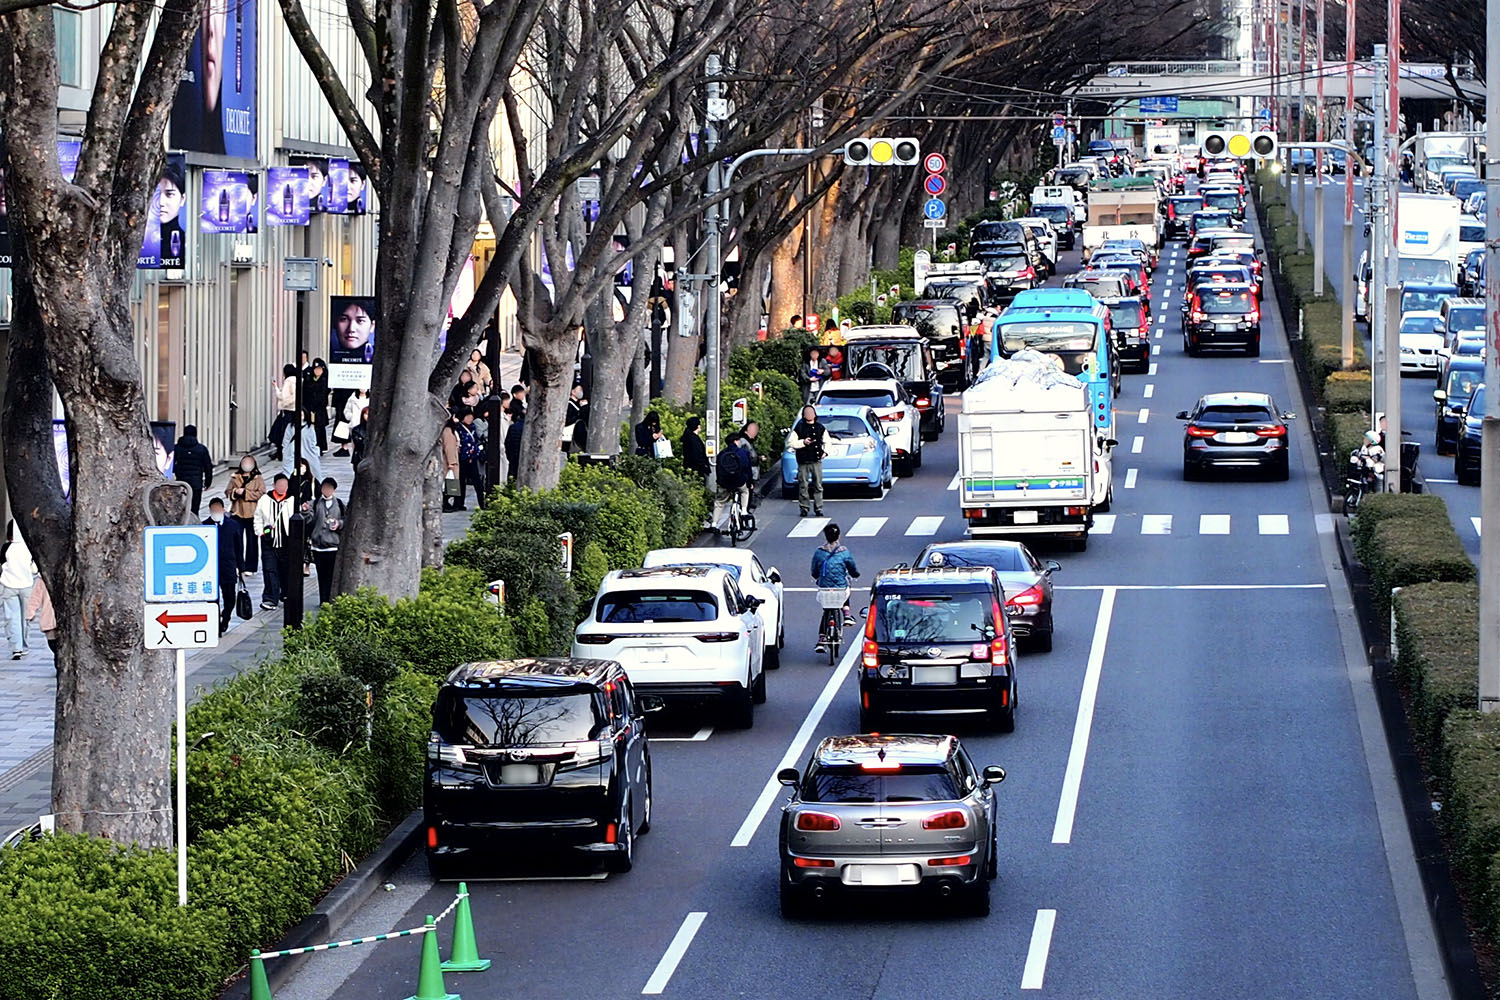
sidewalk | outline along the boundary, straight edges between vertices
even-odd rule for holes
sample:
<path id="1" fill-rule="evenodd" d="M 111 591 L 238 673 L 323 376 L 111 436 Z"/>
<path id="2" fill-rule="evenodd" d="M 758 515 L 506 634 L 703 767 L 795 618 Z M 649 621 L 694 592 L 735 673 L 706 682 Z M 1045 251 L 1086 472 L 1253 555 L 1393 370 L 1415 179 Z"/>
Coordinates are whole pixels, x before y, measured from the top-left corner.
<path id="1" fill-rule="evenodd" d="M 32 646 L 21 661 L 4 661 L 0 669 L 0 728 L 7 736 L 0 750 L 0 838 L 14 829 L 36 822 L 39 815 L 49 811 L 56 686 L 54 659 L 37 629 L 31 628 L 27 637 Z M 217 648 L 189 651 L 185 657 L 190 700 L 196 700 L 201 691 L 281 652 L 283 611 L 260 611 L 261 578 L 258 572 L 247 580 L 256 613 L 248 622 L 235 618 Z M 350 459 L 333 457 L 332 448 L 322 459 L 322 475 L 334 477 L 339 484 L 337 495 L 347 501 L 353 478 Z M 447 542 L 463 535 L 476 508 L 472 508 L 443 515 L 443 534 Z M 520 355 L 504 354 L 496 380 L 508 386 L 519 379 Z M 304 580 L 304 607 L 309 618 L 316 614 L 318 596 L 316 570 Z M 219 470 L 204 500 L 205 515 L 208 497 L 221 493 L 229 473 Z M 280 465 L 263 458 L 263 471 L 280 470 Z"/>

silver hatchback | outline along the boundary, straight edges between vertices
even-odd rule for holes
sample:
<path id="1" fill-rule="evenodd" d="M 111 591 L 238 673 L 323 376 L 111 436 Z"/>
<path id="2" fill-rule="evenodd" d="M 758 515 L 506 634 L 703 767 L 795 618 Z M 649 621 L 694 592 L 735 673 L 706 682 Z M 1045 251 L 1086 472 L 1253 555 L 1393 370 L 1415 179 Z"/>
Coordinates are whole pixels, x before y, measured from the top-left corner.
<path id="1" fill-rule="evenodd" d="M 1006 776 L 999 766 L 978 770 L 954 736 L 866 734 L 826 738 L 814 751 L 804 774 L 791 767 L 778 772 L 778 779 L 793 790 L 784 808 L 780 828 L 780 904 L 784 917 L 804 916 L 810 906 L 835 894 L 899 890 L 928 890 L 942 897 L 958 897 L 970 912 L 982 916 L 990 912 L 989 883 L 997 874 L 995 786 Z"/>

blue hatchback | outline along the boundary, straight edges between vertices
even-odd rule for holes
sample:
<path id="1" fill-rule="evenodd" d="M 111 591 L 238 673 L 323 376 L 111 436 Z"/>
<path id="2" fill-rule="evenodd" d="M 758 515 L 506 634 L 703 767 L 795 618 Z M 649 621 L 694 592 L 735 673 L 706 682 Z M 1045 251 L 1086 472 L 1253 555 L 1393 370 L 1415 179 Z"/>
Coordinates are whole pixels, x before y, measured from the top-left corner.
<path id="1" fill-rule="evenodd" d="M 867 406 L 824 404 L 816 407 L 819 421 L 825 426 L 825 456 L 822 462 L 822 478 L 825 485 L 849 485 L 866 487 L 878 496 L 892 482 L 892 451 L 875 411 Z M 797 461 L 794 449 L 785 446 L 782 456 L 782 495 L 787 498 L 797 498 Z"/>

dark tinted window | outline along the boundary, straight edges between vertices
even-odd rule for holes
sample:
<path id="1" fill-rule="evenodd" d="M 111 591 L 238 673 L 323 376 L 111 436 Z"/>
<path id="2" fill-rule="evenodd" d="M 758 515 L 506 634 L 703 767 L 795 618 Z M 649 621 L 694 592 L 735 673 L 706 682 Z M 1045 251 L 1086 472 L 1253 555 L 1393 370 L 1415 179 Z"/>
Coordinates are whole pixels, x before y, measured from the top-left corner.
<path id="1" fill-rule="evenodd" d="M 1137 329 L 1142 325 L 1143 315 L 1140 306 L 1134 302 L 1129 302 L 1120 304 L 1109 303 L 1108 307 L 1113 325 L 1118 329 Z"/>
<path id="2" fill-rule="evenodd" d="M 1214 404 L 1204 408 L 1194 422 L 1200 424 L 1272 423 L 1277 422 L 1271 412 L 1266 406 L 1258 404 Z"/>
<path id="3" fill-rule="evenodd" d="M 940 589 L 932 587 L 905 591 L 880 590 L 870 610 L 876 621 L 875 635 L 876 641 L 905 643 L 936 642 L 950 643 L 986 641 L 985 627 L 991 624 L 992 595 L 987 588 Z"/>
<path id="4" fill-rule="evenodd" d="M 1446 391 L 1449 403 L 1461 403 L 1470 396 L 1483 377 L 1482 373 L 1477 371 L 1456 369 L 1449 372 Z"/>
<path id="5" fill-rule="evenodd" d="M 589 691 L 576 689 L 565 692 L 519 690 L 485 695 L 463 694 L 449 689 L 441 693 L 434 714 L 435 729 L 442 740 L 450 744 L 511 747 L 588 740 L 597 736 L 601 721 L 595 696 Z"/>
<path id="6" fill-rule="evenodd" d="M 1481 243 L 1485 242 L 1486 236 L 1486 230 L 1484 225 L 1464 225 L 1460 227 L 1459 238 L 1459 242 L 1474 243 Z"/>
<path id="7" fill-rule="evenodd" d="M 1208 207 L 1237 211 L 1239 206 L 1239 198 L 1237 192 L 1212 192 L 1204 195 L 1203 200 Z"/>
<path id="8" fill-rule="evenodd" d="M 804 781 L 802 795 L 804 800 L 813 802 L 850 803 L 953 801 L 961 796 L 948 768 L 938 765 L 902 765 L 895 771 L 896 765 L 890 765 L 894 770 L 878 771 L 848 766 L 814 766 Z"/>
<path id="9" fill-rule="evenodd" d="M 1070 224 L 1072 216 L 1072 211 L 1067 205 L 1053 204 L 1034 205 L 1033 211 L 1036 216 L 1044 218 L 1055 224 Z"/>
<path id="10" fill-rule="evenodd" d="M 935 305 L 924 303 L 901 303 L 892 308 L 892 323 L 914 326 L 921 335 L 932 337 L 949 337 L 957 334 L 961 325 L 961 320 L 956 306 L 951 304 Z"/>
<path id="11" fill-rule="evenodd" d="M 1467 413 L 1476 417 L 1483 414 L 1485 405 L 1484 398 L 1485 389 L 1484 385 L 1480 384 L 1474 388 L 1468 403 Z"/>
<path id="12" fill-rule="evenodd" d="M 1249 294 L 1245 292 L 1235 293 L 1217 293 L 1207 290 L 1198 296 L 1201 311 L 1210 315 L 1237 315 L 1252 311 L 1254 306 Z"/>
<path id="13" fill-rule="evenodd" d="M 597 620 L 602 623 L 631 624 L 654 622 L 680 622 L 713 621 L 717 619 L 717 605 L 712 594 L 695 591 L 649 592 L 622 592 L 608 593 L 600 598 L 596 613 Z"/>
<path id="14" fill-rule="evenodd" d="M 894 406 L 896 401 L 893 393 L 886 391 L 855 389 L 828 388 L 820 391 L 819 402 L 837 402 L 842 404 L 865 405 L 876 407 Z"/>
<path id="15" fill-rule="evenodd" d="M 970 544 L 957 548 L 936 546 L 925 549 L 915 565 L 922 567 L 931 565 L 960 566 L 989 566 L 1001 572 L 1017 572 L 1032 568 L 1027 565 L 1019 545 L 974 545 Z M 931 556 L 941 554 L 942 559 L 940 563 L 932 561 Z"/>

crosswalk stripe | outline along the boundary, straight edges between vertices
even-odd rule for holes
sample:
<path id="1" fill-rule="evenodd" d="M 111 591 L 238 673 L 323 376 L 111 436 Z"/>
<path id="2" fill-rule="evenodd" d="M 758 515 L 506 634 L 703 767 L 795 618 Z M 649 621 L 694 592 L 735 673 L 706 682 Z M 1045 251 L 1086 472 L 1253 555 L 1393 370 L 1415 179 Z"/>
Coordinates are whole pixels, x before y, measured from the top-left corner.
<path id="1" fill-rule="evenodd" d="M 787 537 L 812 537 L 821 533 L 824 526 L 830 522 L 828 517 L 809 517 L 799 520 L 789 531 Z"/>
<path id="2" fill-rule="evenodd" d="M 935 535 L 944 521 L 944 516 L 920 516 L 913 519 L 905 532 L 906 536 L 928 536 Z"/>
<path id="3" fill-rule="evenodd" d="M 1472 524 L 1477 535 L 1482 535 L 1481 528 L 1481 517 L 1475 516 L 1470 518 Z"/>
<path id="4" fill-rule="evenodd" d="M 877 535 L 888 519 L 887 517 L 866 516 L 858 518 L 854 524 L 847 533 L 850 537 L 871 537 Z"/>
<path id="5" fill-rule="evenodd" d="M 960 481 L 960 473 L 955 472 L 947 487 L 947 491 L 954 491 L 958 489 Z"/>
<path id="6" fill-rule="evenodd" d="M 1094 534 L 1106 535 L 1112 533 L 1115 525 L 1116 515 L 1112 514 L 1096 514 L 1094 517 L 1094 522 L 1090 532 Z"/>
<path id="7" fill-rule="evenodd" d="M 1149 418 L 1149 408 L 1140 408 L 1138 415 L 1138 423 L 1145 424 Z"/>
<path id="8" fill-rule="evenodd" d="M 1135 489 L 1136 483 L 1138 472 L 1137 468 L 1131 468 L 1127 470 L 1124 482 L 1124 489 Z"/>
<path id="9" fill-rule="evenodd" d="M 1199 535 L 1226 535 L 1230 533 L 1231 521 L 1231 515 L 1225 514 L 1200 514 Z"/>
<path id="10" fill-rule="evenodd" d="M 1141 533 L 1151 535 L 1166 535 L 1171 533 L 1173 516 L 1169 514 L 1165 515 L 1159 514 L 1143 514 L 1142 519 Z"/>
<path id="11" fill-rule="evenodd" d="M 1259 533 L 1263 535 L 1289 535 L 1289 520 L 1286 514 L 1260 514 L 1258 518 Z"/>
<path id="12" fill-rule="evenodd" d="M 1157 345 L 1153 345 L 1152 350 L 1152 355 L 1159 355 L 1160 353 L 1161 347 L 1158 343 Z"/>

